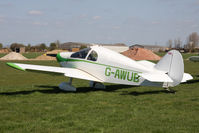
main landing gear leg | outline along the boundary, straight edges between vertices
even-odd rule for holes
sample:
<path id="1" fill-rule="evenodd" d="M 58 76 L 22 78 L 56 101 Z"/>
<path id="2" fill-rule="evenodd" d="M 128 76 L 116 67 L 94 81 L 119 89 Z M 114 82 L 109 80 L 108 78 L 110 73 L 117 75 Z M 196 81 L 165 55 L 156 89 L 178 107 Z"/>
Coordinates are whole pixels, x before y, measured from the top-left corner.
<path id="1" fill-rule="evenodd" d="M 106 88 L 105 85 L 99 82 L 90 81 L 90 87 L 92 87 L 96 89 L 105 89 Z"/>
<path id="2" fill-rule="evenodd" d="M 63 82 L 59 84 L 59 88 L 64 91 L 76 91 L 76 89 L 73 85 L 72 87 L 72 78 L 70 78 L 68 84 L 67 82 Z"/>

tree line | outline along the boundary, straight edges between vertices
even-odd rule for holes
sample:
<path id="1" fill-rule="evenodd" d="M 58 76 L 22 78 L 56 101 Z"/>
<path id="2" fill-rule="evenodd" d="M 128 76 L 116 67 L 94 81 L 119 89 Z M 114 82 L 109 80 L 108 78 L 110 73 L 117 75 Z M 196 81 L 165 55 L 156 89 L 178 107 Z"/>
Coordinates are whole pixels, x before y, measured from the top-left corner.
<path id="1" fill-rule="evenodd" d="M 172 49 L 172 48 L 176 49 L 180 49 L 178 50 L 182 49 L 188 52 L 195 52 L 197 47 L 199 46 L 199 36 L 197 32 L 194 32 L 190 34 L 187 38 L 185 44 L 183 44 L 183 43 L 180 39 L 180 38 L 172 40 L 170 40 L 172 39 L 168 40 L 167 44 L 168 48 Z"/>
<path id="2" fill-rule="evenodd" d="M 9 48 L 13 51 L 17 50 L 16 49 L 16 48 L 25 47 L 25 51 L 28 52 L 44 52 L 48 50 L 54 50 L 59 48 L 60 42 L 58 41 L 56 41 L 49 44 L 51 45 L 47 46 L 45 43 L 43 43 L 36 45 L 32 46 L 31 44 L 25 45 L 21 43 L 12 43 Z M 0 44 L 0 49 L 4 48 L 3 47 L 3 45 L 1 42 Z"/>
<path id="3" fill-rule="evenodd" d="M 168 40 L 167 43 L 167 47 L 170 49 L 176 49 L 180 50 L 181 49 L 185 50 L 185 52 L 195 52 L 199 45 L 199 36 L 197 32 L 194 32 L 190 34 L 187 38 L 185 43 L 184 45 L 180 38 L 172 40 L 173 39 Z M 13 51 L 15 51 L 15 49 L 21 47 L 25 47 L 26 52 L 44 52 L 48 50 L 54 50 L 60 48 L 60 43 L 57 39 L 57 41 L 50 43 L 50 45 L 48 46 L 44 43 L 43 43 L 36 45 L 32 46 L 31 44 L 26 45 L 19 43 L 13 43 L 10 45 L 10 49 Z M 0 49 L 4 48 L 3 47 L 3 45 L 1 42 L 0 44 Z"/>

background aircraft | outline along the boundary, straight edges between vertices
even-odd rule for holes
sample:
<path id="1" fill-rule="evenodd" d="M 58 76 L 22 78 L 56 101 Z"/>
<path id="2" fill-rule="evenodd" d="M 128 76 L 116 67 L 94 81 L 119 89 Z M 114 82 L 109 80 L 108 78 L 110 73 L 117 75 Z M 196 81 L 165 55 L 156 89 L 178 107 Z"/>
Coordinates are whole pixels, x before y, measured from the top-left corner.
<path id="1" fill-rule="evenodd" d="M 135 61 L 129 58 L 118 53 L 105 48 L 100 46 L 92 46 L 92 47 L 81 50 L 75 53 L 69 52 L 63 52 L 59 53 L 56 57 L 58 62 L 59 62 L 61 67 L 44 66 L 38 65 L 34 65 L 15 63 L 7 63 L 7 65 L 22 70 L 33 70 L 51 72 L 57 73 L 61 73 L 65 76 L 70 77 L 69 82 L 62 82 L 59 86 L 60 89 L 67 91 L 76 91 L 76 88 L 72 84 L 72 78 L 77 78 L 91 81 L 90 82 L 90 87 L 99 88 L 105 88 L 104 83 L 112 83 L 128 85 L 139 86 L 154 86 L 166 88 L 173 87 L 179 84 L 188 80 L 193 79 L 191 75 L 187 73 L 184 73 L 184 63 L 181 55 L 178 51 L 174 50 L 169 51 L 157 64 L 148 61 L 142 60 L 144 61 Z"/>
<path id="2" fill-rule="evenodd" d="M 199 62 L 199 56 L 193 56 L 189 57 L 189 60 L 195 62 Z"/>

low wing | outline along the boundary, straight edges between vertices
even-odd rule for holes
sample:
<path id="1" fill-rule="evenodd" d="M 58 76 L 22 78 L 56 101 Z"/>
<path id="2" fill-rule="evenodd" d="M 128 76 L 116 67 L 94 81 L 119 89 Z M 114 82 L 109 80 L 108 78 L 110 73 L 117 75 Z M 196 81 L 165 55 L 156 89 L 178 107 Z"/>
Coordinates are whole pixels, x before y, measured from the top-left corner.
<path id="1" fill-rule="evenodd" d="M 33 65 L 26 64 L 14 63 L 8 63 L 6 64 L 14 68 L 25 71 L 26 70 L 32 70 L 43 71 L 47 72 L 62 73 L 66 76 L 68 77 L 77 78 L 81 79 L 94 81 L 101 82 L 102 82 L 102 81 L 91 75 L 90 74 L 78 69 L 72 68 L 56 67 L 49 66 Z"/>

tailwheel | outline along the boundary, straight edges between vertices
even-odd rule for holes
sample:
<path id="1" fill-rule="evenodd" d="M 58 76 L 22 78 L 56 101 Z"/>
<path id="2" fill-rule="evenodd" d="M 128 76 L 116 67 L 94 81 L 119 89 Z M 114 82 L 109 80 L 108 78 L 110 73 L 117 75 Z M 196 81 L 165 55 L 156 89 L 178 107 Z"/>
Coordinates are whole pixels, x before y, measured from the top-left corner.
<path id="1" fill-rule="evenodd" d="M 90 87 L 97 89 L 105 89 L 106 88 L 105 85 L 99 82 L 90 81 Z"/>
<path id="2" fill-rule="evenodd" d="M 63 82 L 59 84 L 59 89 L 63 90 L 64 91 L 76 91 L 76 89 L 73 85 L 72 87 L 72 77 L 71 79 L 70 77 L 69 82 Z"/>
<path id="3" fill-rule="evenodd" d="M 169 87 L 165 88 L 165 90 L 169 93 L 174 93 L 174 95 L 176 91 L 172 89 L 171 90 Z"/>

